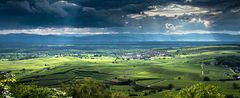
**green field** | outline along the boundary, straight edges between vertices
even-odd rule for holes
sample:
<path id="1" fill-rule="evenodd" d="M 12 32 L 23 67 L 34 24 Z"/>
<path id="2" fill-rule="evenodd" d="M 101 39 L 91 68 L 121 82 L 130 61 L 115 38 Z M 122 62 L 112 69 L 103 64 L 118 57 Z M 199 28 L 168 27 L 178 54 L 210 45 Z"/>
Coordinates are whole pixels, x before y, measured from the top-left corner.
<path id="1" fill-rule="evenodd" d="M 232 73 L 229 69 L 223 66 L 212 64 L 215 57 L 224 56 L 240 56 L 239 46 L 204 46 L 200 47 L 191 47 L 183 48 L 167 49 L 168 56 L 155 56 L 148 59 L 130 59 L 130 60 L 118 58 L 114 56 L 108 55 L 98 57 L 92 56 L 95 54 L 87 54 L 87 57 L 79 58 L 81 57 L 67 56 L 49 56 L 45 57 L 22 60 L 9 61 L 4 59 L 0 61 L 0 71 L 7 71 L 15 74 L 17 79 L 19 83 L 31 83 L 43 86 L 52 87 L 58 87 L 62 84 L 67 83 L 74 80 L 81 79 L 88 77 L 93 78 L 101 82 L 107 83 L 113 80 L 132 80 L 136 81 L 136 84 L 147 88 L 140 91 L 135 91 L 132 86 L 128 85 L 110 85 L 111 90 L 134 94 L 141 96 L 143 93 L 148 91 L 155 87 L 158 88 L 162 87 L 165 91 L 164 87 L 166 87 L 170 84 L 174 84 L 174 90 L 190 86 L 197 83 L 202 82 L 215 85 L 221 88 L 222 92 L 225 94 L 231 94 L 236 96 L 240 96 L 240 89 L 232 89 L 232 84 L 236 83 L 240 85 L 240 80 L 220 81 L 218 80 L 223 79 L 233 79 L 229 76 L 224 76 L 224 73 Z M 158 98 L 162 93 L 158 91 L 157 93 L 144 96 L 144 98 Z M 203 81 L 203 77 L 210 77 L 210 81 Z M 202 74 L 202 70 L 207 71 L 206 73 Z M 154 50 L 158 52 L 158 49 Z M 151 50 L 145 50 L 148 51 L 153 51 Z M 201 67 L 204 66 L 204 69 Z"/>

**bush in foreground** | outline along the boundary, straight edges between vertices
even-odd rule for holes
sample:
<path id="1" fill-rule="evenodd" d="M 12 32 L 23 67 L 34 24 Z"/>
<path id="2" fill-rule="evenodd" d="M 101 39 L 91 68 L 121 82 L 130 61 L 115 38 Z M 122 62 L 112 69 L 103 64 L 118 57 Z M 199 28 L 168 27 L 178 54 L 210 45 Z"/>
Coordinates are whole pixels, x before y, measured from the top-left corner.
<path id="1" fill-rule="evenodd" d="M 121 92 L 112 92 L 111 97 L 112 98 L 128 98 L 128 95 L 125 94 Z"/>
<path id="2" fill-rule="evenodd" d="M 124 94 L 119 92 L 110 92 L 110 90 L 108 90 L 106 86 L 101 83 L 98 82 L 92 79 L 83 79 L 85 80 L 74 81 L 76 82 L 69 84 L 71 85 L 67 85 L 62 88 L 62 90 L 66 92 L 68 96 L 72 96 L 74 98 L 126 98 L 128 97 Z"/>
<path id="3" fill-rule="evenodd" d="M 16 85 L 12 86 L 11 90 L 12 96 L 13 96 L 17 98 L 59 98 L 66 97 L 66 96 L 65 92 L 60 91 L 60 90 L 48 88 L 46 87 L 41 87 L 34 85 L 27 85 L 19 84 L 21 85 Z"/>
<path id="4" fill-rule="evenodd" d="M 10 91 L 10 85 L 16 82 L 16 80 L 15 76 L 8 73 L 2 72 L 0 74 L 0 98 L 8 98 L 12 95 Z"/>
<path id="5" fill-rule="evenodd" d="M 177 93 L 171 92 L 173 91 L 168 91 L 164 92 L 164 98 L 224 98 L 224 97 L 223 93 L 222 95 L 219 88 L 215 86 L 211 85 L 207 85 L 200 83 L 198 84 L 196 84 L 188 88 L 185 88 L 181 90 Z"/>
<path id="6" fill-rule="evenodd" d="M 0 98 L 5 98 L 10 97 L 11 93 L 9 91 L 10 87 L 9 89 L 9 86 L 4 84 L 0 82 Z"/>

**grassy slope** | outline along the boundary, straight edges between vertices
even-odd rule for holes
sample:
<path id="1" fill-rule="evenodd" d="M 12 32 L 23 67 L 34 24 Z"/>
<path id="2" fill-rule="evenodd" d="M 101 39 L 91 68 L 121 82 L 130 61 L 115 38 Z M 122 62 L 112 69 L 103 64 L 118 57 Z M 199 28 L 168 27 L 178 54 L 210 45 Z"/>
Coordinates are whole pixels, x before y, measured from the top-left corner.
<path id="1" fill-rule="evenodd" d="M 194 53 L 185 55 L 178 55 L 175 57 L 169 57 L 165 58 L 159 57 L 154 57 L 147 61 L 143 60 L 117 60 L 117 63 L 111 63 L 116 59 L 113 57 L 95 57 L 94 59 L 88 58 L 83 58 L 83 59 L 72 57 L 53 57 L 32 59 L 28 60 L 10 61 L 0 61 L 0 70 L 5 71 L 12 70 L 16 75 L 20 82 L 30 82 L 35 83 L 46 86 L 55 86 L 60 84 L 64 82 L 68 82 L 75 79 L 80 79 L 86 77 L 91 77 L 95 78 L 99 80 L 109 80 L 115 77 L 123 78 L 127 79 L 154 78 L 140 81 L 137 81 L 137 84 L 143 85 L 160 86 L 166 86 L 171 83 L 175 85 L 175 88 L 180 88 L 184 87 L 189 86 L 195 83 L 202 82 L 201 69 L 201 63 L 208 60 L 211 60 L 211 57 L 226 55 L 240 55 L 238 50 L 230 50 L 237 47 L 231 45 L 228 51 L 227 49 L 222 50 L 215 46 L 208 47 L 204 47 L 182 48 L 182 51 L 194 51 L 201 50 L 201 52 Z M 214 80 L 225 78 L 223 75 L 224 72 L 231 72 L 227 69 L 222 67 L 210 65 L 207 67 L 210 73 L 205 75 L 210 77 L 212 81 L 205 83 L 213 84 L 219 86 L 223 90 L 225 94 L 234 94 L 240 96 L 239 91 L 235 89 L 231 89 L 232 81 L 228 82 L 219 82 Z M 111 86 L 114 90 L 127 92 L 128 89 L 132 89 L 128 86 Z M 152 97 L 157 96 L 162 93 L 157 93 L 156 95 L 151 95 L 147 97 Z M 168 50 L 173 53 L 178 49 Z M 19 71 L 25 67 L 26 71 Z M 181 80 L 176 79 L 181 76 Z M 219 46 L 222 47 L 228 47 L 230 46 Z M 234 81 L 239 84 L 239 81 Z M 211 50 L 206 50 L 210 48 Z"/>

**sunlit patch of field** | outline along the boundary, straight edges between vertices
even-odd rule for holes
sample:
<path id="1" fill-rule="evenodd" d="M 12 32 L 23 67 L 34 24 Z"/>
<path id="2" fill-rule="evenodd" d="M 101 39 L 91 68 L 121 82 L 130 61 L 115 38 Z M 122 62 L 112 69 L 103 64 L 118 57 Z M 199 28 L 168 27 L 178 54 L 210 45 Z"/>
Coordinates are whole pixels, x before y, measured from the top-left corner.
<path id="1" fill-rule="evenodd" d="M 24 68 L 27 69 L 36 70 L 34 69 L 39 69 L 51 66 L 55 66 L 68 62 L 72 62 L 76 60 L 78 60 L 78 58 L 68 57 L 48 57 L 44 58 L 39 58 L 26 60 L 10 61 L 0 61 L 0 70 L 19 70 Z"/>
<path id="2" fill-rule="evenodd" d="M 11 71 L 16 74 L 18 81 L 26 83 L 35 83 L 44 86 L 50 86 L 55 87 L 63 83 L 67 83 L 73 80 L 81 79 L 87 77 L 91 77 L 96 79 L 100 81 L 110 80 L 116 78 L 138 80 L 136 83 L 140 85 L 162 86 L 166 86 L 173 83 L 175 89 L 180 88 L 186 87 L 199 82 L 202 82 L 204 76 L 208 76 L 211 80 L 211 81 L 205 83 L 217 85 L 223 90 L 225 94 L 230 94 L 239 95 L 239 91 L 231 88 L 232 82 L 238 82 L 240 85 L 239 81 L 235 81 L 221 82 L 216 80 L 229 78 L 222 75 L 225 73 L 232 73 L 229 69 L 219 66 L 210 65 L 206 66 L 210 73 L 203 75 L 201 73 L 202 69 L 200 64 L 213 60 L 213 57 L 220 56 L 236 55 L 240 55 L 238 50 L 225 50 L 228 49 L 237 48 L 234 46 L 203 46 L 205 47 L 182 48 L 182 51 L 186 52 L 191 51 L 198 51 L 193 53 L 185 54 L 176 54 L 176 56 L 170 56 L 164 57 L 158 56 L 150 58 L 150 60 L 144 60 L 132 59 L 130 60 L 116 59 L 116 57 L 109 56 L 93 57 L 82 58 L 66 56 L 64 57 L 48 57 L 31 59 L 27 60 L 9 61 L 0 60 L 0 71 Z M 132 87 L 127 85 L 119 86 L 113 85 L 111 89 L 128 93 L 130 88 L 130 91 L 132 91 Z M 162 93 L 156 93 L 147 97 L 152 98 L 158 96 Z M 175 53 L 178 49 L 173 50 L 168 50 L 172 53 Z M 86 54 L 84 55 L 92 56 L 92 54 Z M 219 47 L 224 49 L 217 50 Z M 201 49 L 200 52 L 197 50 Z M 205 49 L 210 49 L 209 51 Z"/>

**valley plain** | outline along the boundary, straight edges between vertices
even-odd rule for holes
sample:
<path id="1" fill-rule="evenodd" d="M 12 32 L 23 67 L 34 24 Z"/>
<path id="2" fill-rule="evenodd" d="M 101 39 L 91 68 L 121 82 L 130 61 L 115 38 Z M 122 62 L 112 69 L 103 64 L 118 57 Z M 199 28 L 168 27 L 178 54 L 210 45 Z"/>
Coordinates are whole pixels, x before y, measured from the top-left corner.
<path id="1" fill-rule="evenodd" d="M 96 49 L 96 44 L 94 50 L 87 48 L 83 49 L 69 48 L 70 47 L 74 47 L 74 45 L 49 45 L 41 50 L 38 50 L 37 46 L 33 46 L 30 48 L 2 48 L 1 51 L 0 71 L 10 73 L 16 75 L 18 83 L 33 84 L 45 87 L 57 88 L 64 84 L 68 84 L 72 81 L 87 78 L 92 78 L 109 86 L 110 91 L 122 92 L 131 97 L 143 97 L 152 98 L 162 96 L 162 92 L 168 90 L 173 90 L 177 92 L 179 90 L 197 83 L 202 83 L 211 84 L 219 87 L 224 94 L 227 95 L 240 96 L 239 89 L 232 86 L 234 84 L 240 85 L 239 76 L 240 67 L 239 69 L 240 46 L 236 44 L 228 44 L 224 45 L 218 44 L 211 44 L 192 46 L 184 46 L 172 48 L 151 46 L 151 48 L 117 48 L 117 45 L 106 45 L 110 48 L 101 47 Z M 133 47 L 141 47 L 136 44 L 129 44 Z M 144 43 L 140 45 L 144 47 Z M 123 47 L 124 43 L 120 46 Z M 220 59 L 222 58 L 228 58 L 226 59 Z"/>

